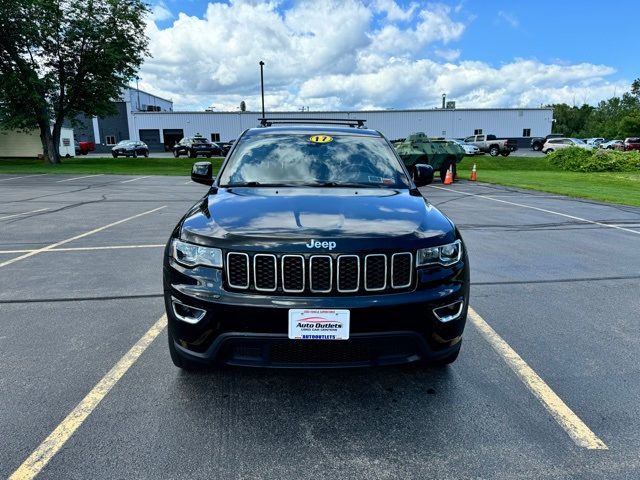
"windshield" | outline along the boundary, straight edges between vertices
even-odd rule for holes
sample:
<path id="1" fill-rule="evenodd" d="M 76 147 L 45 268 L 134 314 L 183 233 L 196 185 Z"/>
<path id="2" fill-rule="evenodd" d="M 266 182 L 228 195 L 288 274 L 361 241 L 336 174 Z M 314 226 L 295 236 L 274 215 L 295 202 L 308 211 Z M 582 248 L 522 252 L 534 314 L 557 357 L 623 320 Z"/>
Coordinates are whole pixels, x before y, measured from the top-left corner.
<path id="1" fill-rule="evenodd" d="M 572 141 L 576 144 L 584 144 L 582 145 L 586 144 L 583 140 L 574 138 L 570 139 Z"/>
<path id="2" fill-rule="evenodd" d="M 125 140 L 118 142 L 117 146 L 126 146 L 132 143 L 132 141 L 128 140 Z"/>
<path id="3" fill-rule="evenodd" d="M 402 188 L 407 188 L 410 183 L 399 161 L 385 140 L 381 137 L 308 135 L 255 135 L 242 140 L 238 145 L 232 157 L 221 175 L 220 185 L 224 187 L 246 185 L 281 185 L 360 186 Z"/>
<path id="4" fill-rule="evenodd" d="M 193 138 L 192 141 L 193 143 L 204 144 L 209 144 L 209 141 L 204 138 L 195 137 L 197 138 Z"/>

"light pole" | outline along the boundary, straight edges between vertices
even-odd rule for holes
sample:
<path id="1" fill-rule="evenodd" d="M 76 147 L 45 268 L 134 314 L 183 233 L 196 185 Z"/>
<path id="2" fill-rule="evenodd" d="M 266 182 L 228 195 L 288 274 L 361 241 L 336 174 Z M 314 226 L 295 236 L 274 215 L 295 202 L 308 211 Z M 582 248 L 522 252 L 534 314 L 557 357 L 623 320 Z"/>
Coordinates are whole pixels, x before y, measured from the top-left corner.
<path id="1" fill-rule="evenodd" d="M 139 78 L 136 74 L 136 83 L 137 97 L 137 101 L 138 105 L 137 106 L 137 110 L 140 111 L 140 94 L 138 80 L 139 82 Z"/>
<path id="2" fill-rule="evenodd" d="M 446 101 L 446 93 L 443 93 L 442 96 L 442 109 L 445 109 Z"/>
<path id="3" fill-rule="evenodd" d="M 259 62 L 260 68 L 261 89 L 262 109 L 262 118 L 265 118 L 264 94 L 264 86 L 263 71 L 264 63 L 265 62 L 261 61 Z"/>

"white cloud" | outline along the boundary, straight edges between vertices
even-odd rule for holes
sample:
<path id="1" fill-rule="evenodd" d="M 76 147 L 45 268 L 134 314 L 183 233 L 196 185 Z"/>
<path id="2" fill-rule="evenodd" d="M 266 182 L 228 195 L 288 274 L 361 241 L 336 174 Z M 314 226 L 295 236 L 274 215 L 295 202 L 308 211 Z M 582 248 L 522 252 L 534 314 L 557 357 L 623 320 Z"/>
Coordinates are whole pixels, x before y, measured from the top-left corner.
<path id="1" fill-rule="evenodd" d="M 156 21 L 164 21 L 173 18 L 173 14 L 172 13 L 164 2 L 161 1 L 151 7 L 151 20 L 155 22 Z"/>
<path id="2" fill-rule="evenodd" d="M 513 28 L 517 28 L 519 25 L 519 21 L 517 17 L 513 14 L 509 12 L 504 11 L 500 11 L 499 10 L 497 15 L 499 20 L 509 25 Z"/>
<path id="3" fill-rule="evenodd" d="M 407 9 L 403 9 L 397 4 L 395 0 L 375 0 L 373 4 L 374 8 L 374 11 L 384 13 L 389 21 L 408 21 L 413 17 L 414 13 L 419 6 L 416 2 L 412 2 Z"/>
<path id="4" fill-rule="evenodd" d="M 449 62 L 452 62 L 456 60 L 460 57 L 461 53 L 460 49 L 436 49 L 434 52 L 437 56 Z"/>
<path id="5" fill-rule="evenodd" d="M 536 106 L 557 101 L 596 101 L 626 89 L 625 83 L 607 80 L 615 71 L 611 67 L 586 63 L 570 64 L 558 61 L 546 63 L 530 59 L 515 59 L 497 67 L 480 61 L 460 61 L 461 50 L 452 45 L 464 35 L 465 23 L 456 15 L 461 8 L 437 4 L 413 3 L 403 9 L 394 0 L 378 0 L 366 4 L 359 0 L 326 0 L 320 8 L 310 0 L 299 1 L 288 7 L 275 0 L 269 3 L 232 0 L 228 3 L 210 3 L 202 18 L 179 13 L 170 27 L 161 29 L 150 18 L 147 29 L 152 56 L 141 69 L 141 88 L 175 100 L 175 109 L 203 109 L 212 104 L 219 110 L 236 109 L 241 100 L 245 100 L 249 109 L 259 109 L 259 60 L 265 61 L 266 106 L 271 110 L 294 110 L 304 106 L 319 110 L 343 108 L 421 108 L 438 106 L 443 91 L 461 107 Z M 317 11 L 330 11 L 330 16 L 319 15 Z M 167 8 L 162 2 L 155 7 Z"/>

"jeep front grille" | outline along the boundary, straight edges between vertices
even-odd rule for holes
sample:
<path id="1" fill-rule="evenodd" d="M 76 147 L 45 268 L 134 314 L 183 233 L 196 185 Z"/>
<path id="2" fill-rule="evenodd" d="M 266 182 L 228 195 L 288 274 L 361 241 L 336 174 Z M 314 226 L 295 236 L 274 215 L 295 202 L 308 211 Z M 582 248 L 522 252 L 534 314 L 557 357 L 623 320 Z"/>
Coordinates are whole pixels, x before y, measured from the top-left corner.
<path id="1" fill-rule="evenodd" d="M 346 294 L 391 292 L 410 288 L 414 281 L 413 253 L 408 252 L 389 254 L 378 253 L 360 256 L 351 254 L 337 255 L 320 254 L 316 255 L 288 254 L 278 255 L 261 253 L 249 254 L 242 252 L 229 252 L 226 256 L 225 270 L 227 285 L 230 289 L 251 290 L 259 292 L 274 292 L 284 294 Z"/>

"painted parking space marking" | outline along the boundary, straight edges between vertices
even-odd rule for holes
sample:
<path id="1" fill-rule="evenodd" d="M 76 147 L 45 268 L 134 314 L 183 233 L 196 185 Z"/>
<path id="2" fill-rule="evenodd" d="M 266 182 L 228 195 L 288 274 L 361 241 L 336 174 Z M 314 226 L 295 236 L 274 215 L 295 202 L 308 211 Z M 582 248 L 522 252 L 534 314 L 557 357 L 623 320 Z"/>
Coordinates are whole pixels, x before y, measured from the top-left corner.
<path id="1" fill-rule="evenodd" d="M 96 174 L 94 175 L 90 175 L 78 177 L 71 178 L 57 181 L 56 183 L 60 183 L 72 181 L 82 179 L 96 177 L 105 175 L 103 174 Z"/>
<path id="2" fill-rule="evenodd" d="M 105 246 L 83 247 L 73 247 L 53 248 L 41 253 L 58 252 L 66 252 L 89 251 L 114 250 L 125 249 L 135 249 L 158 248 L 164 248 L 165 244 L 143 244 L 139 245 L 119 245 Z M 38 249 L 18 249 L 14 250 L 0 250 L 0 254 L 27 253 L 35 251 Z"/>
<path id="3" fill-rule="evenodd" d="M 509 345 L 473 308 L 469 307 L 468 317 L 484 338 L 501 357 L 566 432 L 578 446 L 588 449 L 603 450 L 608 449 L 607 445 L 593 432 L 587 426 L 519 355 L 516 351 L 512 349 Z"/>
<path id="4" fill-rule="evenodd" d="M 27 178 L 42 176 L 48 175 L 46 174 L 31 174 L 33 175 L 20 176 L 16 177 L 4 178 L 0 179 L 0 182 L 8 181 L 13 180 Z"/>
<path id="5" fill-rule="evenodd" d="M 126 373 L 165 328 L 167 324 L 166 314 L 160 317 L 153 325 L 93 388 L 67 416 L 31 454 L 9 478 L 9 480 L 26 480 L 35 478 L 39 473 L 65 444 L 74 433 L 83 423 L 116 384 Z"/>
<path id="6" fill-rule="evenodd" d="M 609 228 L 620 230 L 638 235 L 640 235 L 640 231 L 622 227 L 616 225 L 612 225 L 590 220 L 575 216 L 538 207 L 504 200 L 481 194 L 475 194 L 452 189 L 450 188 L 440 187 L 431 185 L 428 187 L 452 192 L 464 195 L 470 196 L 521 207 L 552 214 L 576 220 L 587 223 Z"/>
<path id="7" fill-rule="evenodd" d="M 129 221 L 158 211 L 166 208 L 166 205 L 160 207 L 137 214 L 92 230 L 69 238 L 26 253 L 22 255 L 0 263 L 0 268 L 41 253 L 43 253 L 70 242 L 82 238 L 89 236 L 115 226 Z"/>
<path id="8" fill-rule="evenodd" d="M 143 179 L 151 177 L 149 176 L 142 176 L 140 177 L 139 177 L 123 181 L 119 182 L 119 183 L 123 184 L 132 182 Z"/>
<path id="9" fill-rule="evenodd" d="M 36 213 L 44 211 L 49 210 L 49 208 L 42 208 L 36 210 L 9 215 L 0 217 L 0 220 L 8 219 L 26 215 L 34 213 Z"/>

